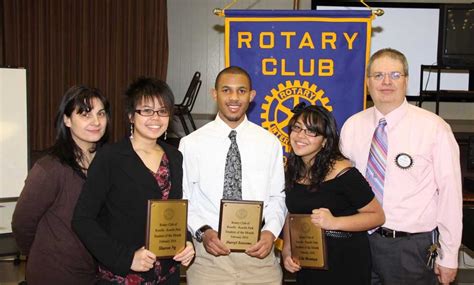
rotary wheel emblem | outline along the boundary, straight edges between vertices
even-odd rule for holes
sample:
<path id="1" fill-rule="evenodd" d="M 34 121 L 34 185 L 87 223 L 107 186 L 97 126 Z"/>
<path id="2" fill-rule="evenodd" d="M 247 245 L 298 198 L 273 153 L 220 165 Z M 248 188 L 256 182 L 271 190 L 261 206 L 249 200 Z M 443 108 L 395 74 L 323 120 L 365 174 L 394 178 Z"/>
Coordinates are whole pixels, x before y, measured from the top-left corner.
<path id="1" fill-rule="evenodd" d="M 245 219 L 248 215 L 248 214 L 247 210 L 243 209 L 238 209 L 240 210 L 236 211 L 236 215 L 238 219 Z"/>
<path id="2" fill-rule="evenodd" d="M 286 81 L 284 86 L 282 83 L 278 84 L 278 90 L 274 89 L 271 90 L 271 95 L 265 96 L 265 101 L 262 105 L 262 111 L 261 116 L 262 122 L 262 126 L 277 136 L 284 147 L 286 152 L 290 152 L 290 144 L 287 130 L 287 126 L 293 114 L 291 111 L 294 107 L 301 102 L 306 102 L 313 105 L 319 105 L 325 107 L 328 111 L 332 111 L 334 109 L 329 104 L 329 98 L 324 96 L 324 90 L 318 89 L 316 85 L 305 81 L 301 84 L 299 80 Z"/>
<path id="3" fill-rule="evenodd" d="M 171 220 L 174 216 L 174 210 L 170 208 L 168 208 L 164 210 L 164 216 L 165 220 Z"/>

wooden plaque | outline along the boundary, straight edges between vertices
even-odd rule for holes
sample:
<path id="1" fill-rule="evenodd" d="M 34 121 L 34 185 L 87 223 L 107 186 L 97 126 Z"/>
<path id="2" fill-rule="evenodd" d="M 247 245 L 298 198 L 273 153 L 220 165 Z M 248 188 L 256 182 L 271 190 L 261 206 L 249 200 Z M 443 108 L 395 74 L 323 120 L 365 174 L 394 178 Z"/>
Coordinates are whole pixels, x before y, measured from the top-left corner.
<path id="1" fill-rule="evenodd" d="M 185 248 L 186 244 L 187 230 L 187 200 L 171 200 L 149 200 L 148 203 L 147 228 L 146 237 L 146 248 L 154 253 L 158 258 L 168 258 L 173 256 Z"/>
<path id="2" fill-rule="evenodd" d="M 263 203 L 262 201 L 234 200 L 221 200 L 219 228 L 219 238 L 232 252 L 243 252 L 248 248 L 256 243 L 260 238 L 262 219 Z"/>
<path id="3" fill-rule="evenodd" d="M 290 234 L 292 258 L 303 268 L 322 269 L 327 269 L 327 256 L 324 230 L 314 225 L 310 219 L 310 215 L 296 214 L 290 214 L 289 217 Z"/>

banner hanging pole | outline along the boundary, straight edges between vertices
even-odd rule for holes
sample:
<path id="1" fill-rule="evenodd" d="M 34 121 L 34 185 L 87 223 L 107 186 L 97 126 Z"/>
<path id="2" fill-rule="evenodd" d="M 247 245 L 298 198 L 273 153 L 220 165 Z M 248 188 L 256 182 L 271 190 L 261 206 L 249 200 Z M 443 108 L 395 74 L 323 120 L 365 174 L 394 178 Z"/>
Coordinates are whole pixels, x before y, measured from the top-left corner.
<path id="1" fill-rule="evenodd" d="M 214 7 L 213 12 L 216 16 L 225 17 L 225 10 L 230 8 L 238 2 L 240 0 L 232 0 L 232 2 L 227 5 L 223 8 L 215 8 Z"/>
<path id="2" fill-rule="evenodd" d="M 232 0 L 232 2 L 227 5 L 223 8 L 214 8 L 213 10 L 213 14 L 220 17 L 225 17 L 225 10 L 230 8 L 238 2 L 240 0 Z M 380 16 L 384 15 L 384 10 L 380 9 L 381 8 L 373 10 L 369 5 L 366 4 L 364 0 L 360 0 L 360 3 L 372 11 L 373 15 Z M 293 0 L 293 10 L 299 10 L 299 0 Z"/>
<path id="3" fill-rule="evenodd" d="M 364 0 L 360 0 L 361 5 L 362 4 L 370 10 L 371 10 L 373 14 L 377 16 L 381 16 L 384 15 L 384 10 L 380 9 L 375 9 L 375 10 L 371 8 L 368 4 L 366 4 Z"/>

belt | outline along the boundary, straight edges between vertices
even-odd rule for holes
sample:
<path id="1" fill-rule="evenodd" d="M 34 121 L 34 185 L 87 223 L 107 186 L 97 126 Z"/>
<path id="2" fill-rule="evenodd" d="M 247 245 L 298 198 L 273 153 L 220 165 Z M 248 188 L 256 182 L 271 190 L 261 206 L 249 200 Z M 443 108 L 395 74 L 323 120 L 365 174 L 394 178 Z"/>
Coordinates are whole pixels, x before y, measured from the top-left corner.
<path id="1" fill-rule="evenodd" d="M 389 238 L 396 238 L 407 237 L 416 235 L 421 234 L 429 233 L 432 231 L 428 232 L 410 233 L 406 232 L 398 231 L 387 228 L 381 227 L 380 227 L 374 232 L 377 233 L 384 237 Z"/>
<path id="2" fill-rule="evenodd" d="M 348 232 L 341 231 L 329 230 L 325 230 L 325 236 L 333 238 L 344 239 L 350 238 L 352 237 L 352 233 Z"/>

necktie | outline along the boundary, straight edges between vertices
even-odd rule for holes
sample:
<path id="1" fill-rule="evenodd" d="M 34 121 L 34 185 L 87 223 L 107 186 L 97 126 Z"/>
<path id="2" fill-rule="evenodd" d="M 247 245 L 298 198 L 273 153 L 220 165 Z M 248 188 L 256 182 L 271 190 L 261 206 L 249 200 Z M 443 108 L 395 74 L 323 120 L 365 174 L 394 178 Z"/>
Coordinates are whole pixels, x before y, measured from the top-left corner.
<path id="1" fill-rule="evenodd" d="M 369 155 L 366 172 L 366 177 L 378 201 L 382 204 L 383 202 L 383 196 L 385 175 L 387 155 L 387 150 L 388 146 L 387 135 L 385 131 L 385 127 L 387 123 L 385 119 L 381 118 L 373 136 L 371 145 Z"/>
<path id="2" fill-rule="evenodd" d="M 241 159 L 240 154 L 236 140 L 236 131 L 232 130 L 229 135 L 231 142 L 227 155 L 225 168 L 224 183 L 223 199 L 234 200 L 242 200 L 242 193 L 241 188 L 242 182 Z"/>

